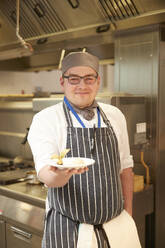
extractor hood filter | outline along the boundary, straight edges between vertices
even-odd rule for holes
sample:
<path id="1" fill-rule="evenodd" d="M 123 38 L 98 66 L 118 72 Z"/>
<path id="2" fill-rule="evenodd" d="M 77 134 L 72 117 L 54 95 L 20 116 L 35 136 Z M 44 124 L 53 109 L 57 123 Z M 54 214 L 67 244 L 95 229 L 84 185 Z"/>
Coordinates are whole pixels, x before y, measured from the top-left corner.
<path id="1" fill-rule="evenodd" d="M 29 1 L 25 0 L 21 0 L 23 1 L 20 1 L 20 32 L 21 36 L 25 39 L 33 37 L 42 36 L 40 35 L 52 33 L 59 32 L 66 30 L 66 27 L 58 15 L 55 8 L 52 6 L 51 1 L 47 1 L 45 0 L 41 1 L 33 0 Z M 16 27 L 16 1 L 10 0 L 4 0 L 6 1 L 1 1 L 0 5 L 0 9 L 3 14 L 12 25 L 15 29 Z"/>
<path id="2" fill-rule="evenodd" d="M 137 8 L 134 3 L 135 0 L 83 0 L 84 1 L 76 0 L 67 0 L 63 1 L 59 0 L 31 0 L 29 1 L 25 0 L 21 0 L 20 3 L 20 34 L 23 38 L 28 40 L 33 39 L 37 39 L 48 36 L 54 34 L 60 34 L 68 32 L 73 32 L 79 29 L 87 29 L 93 26 L 97 27 L 110 22 L 113 23 L 116 21 L 139 15 L 139 12 Z M 16 25 L 16 1 L 10 0 L 0 0 L 0 9 L 3 14 L 12 25 L 15 29 Z"/>
<path id="3" fill-rule="evenodd" d="M 101 7 L 102 8 L 105 15 L 109 20 L 113 22 L 127 18 L 132 17 L 139 15 L 139 12 L 133 0 L 128 0 L 130 1 L 124 0 L 99 0 Z"/>

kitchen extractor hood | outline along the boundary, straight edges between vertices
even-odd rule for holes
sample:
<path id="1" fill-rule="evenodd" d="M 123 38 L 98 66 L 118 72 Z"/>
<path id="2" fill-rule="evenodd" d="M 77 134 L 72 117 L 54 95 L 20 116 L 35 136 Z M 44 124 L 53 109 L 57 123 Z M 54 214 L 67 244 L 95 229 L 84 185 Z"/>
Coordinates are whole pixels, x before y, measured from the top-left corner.
<path id="1" fill-rule="evenodd" d="M 154 24 L 165 23 L 165 0 L 87 0 L 33 0 L 29 1 L 25 0 L 20 0 L 20 17 L 19 24 L 20 28 L 19 32 L 22 38 L 27 42 L 31 44 L 34 50 L 33 54 L 28 52 L 22 45 L 16 35 L 16 25 L 17 15 L 16 0 L 0 0 L 0 70 L 36 70 L 57 68 L 60 58 L 62 49 L 69 51 L 80 49 L 86 47 L 87 51 L 93 52 L 102 60 L 112 59 L 114 55 L 114 36 L 117 31 Z"/>

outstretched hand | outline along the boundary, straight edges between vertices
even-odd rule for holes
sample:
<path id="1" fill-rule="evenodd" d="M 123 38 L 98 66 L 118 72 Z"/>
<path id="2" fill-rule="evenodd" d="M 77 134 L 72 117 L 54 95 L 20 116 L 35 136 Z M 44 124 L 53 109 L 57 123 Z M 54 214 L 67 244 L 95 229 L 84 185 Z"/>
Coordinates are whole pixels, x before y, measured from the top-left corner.
<path id="1" fill-rule="evenodd" d="M 67 168 L 62 169 L 49 165 L 47 165 L 41 169 L 39 173 L 39 177 L 40 181 L 42 181 L 48 187 L 62 187 L 66 184 L 67 184 L 69 180 L 72 176 L 72 175 L 77 174 L 81 174 L 87 171 L 88 171 L 88 167 L 78 168 Z"/>
<path id="2" fill-rule="evenodd" d="M 88 171 L 88 167 L 79 168 L 75 169 L 77 168 L 60 169 L 54 166 L 50 166 L 50 167 L 49 169 L 54 172 L 61 174 L 68 174 L 66 175 L 72 174 L 70 175 L 77 174 L 81 174 L 87 171 Z"/>

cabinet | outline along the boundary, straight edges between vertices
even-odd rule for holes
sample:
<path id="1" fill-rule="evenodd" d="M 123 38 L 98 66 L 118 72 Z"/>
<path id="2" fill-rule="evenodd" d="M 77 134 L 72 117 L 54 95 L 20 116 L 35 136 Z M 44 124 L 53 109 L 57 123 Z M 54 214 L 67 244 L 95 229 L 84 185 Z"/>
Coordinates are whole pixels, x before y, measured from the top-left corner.
<path id="1" fill-rule="evenodd" d="M 25 248 L 40 248 L 41 246 L 42 237 L 36 235 L 16 226 L 14 226 L 8 223 L 6 223 L 6 248 L 11 248 L 15 247 L 20 248 L 24 247 Z"/>
<path id="2" fill-rule="evenodd" d="M 0 248 L 41 248 L 42 237 L 43 233 L 43 229 L 45 209 L 22 201 L 17 199 L 15 199 L 1 195 L 1 192 L 4 193 L 4 191 L 0 191 L 0 208 L 1 212 L 0 219 Z M 21 190 L 21 186 L 17 184 L 17 188 L 18 186 Z M 29 197 L 29 201 L 32 201 L 33 199 Z M 15 193 L 15 197 L 20 196 Z M 4 189 L 0 186 L 0 190 Z M 20 194 L 21 196 L 21 191 Z"/>
<path id="3" fill-rule="evenodd" d="M 6 244 L 5 246 L 6 242 L 5 229 L 5 222 L 2 220 L 0 220 L 0 248 L 6 248 Z"/>
<path id="4" fill-rule="evenodd" d="M 41 236 L 29 232 L 24 229 L 10 224 L 5 222 L 4 220 L 0 220 L 0 248 L 11 248 L 15 247 L 20 248 L 24 247 L 25 248 L 41 248 L 42 237 L 39 237 Z"/>

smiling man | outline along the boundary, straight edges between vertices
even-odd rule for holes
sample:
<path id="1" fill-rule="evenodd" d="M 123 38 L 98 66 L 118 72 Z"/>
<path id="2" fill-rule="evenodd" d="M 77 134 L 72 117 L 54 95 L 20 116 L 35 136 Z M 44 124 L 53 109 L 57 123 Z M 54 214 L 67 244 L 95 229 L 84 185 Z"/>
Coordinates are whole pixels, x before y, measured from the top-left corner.
<path id="1" fill-rule="evenodd" d="M 120 248 L 122 242 L 122 248 L 141 248 L 137 233 L 136 227 L 132 218 L 133 172 L 132 174 L 133 160 L 130 154 L 126 124 L 125 118 L 118 108 L 113 106 L 96 102 L 95 98 L 100 85 L 99 66 L 99 62 L 98 58 L 86 52 L 75 52 L 68 55 L 62 60 L 62 74 L 60 81 L 65 96 L 63 102 L 45 109 L 35 115 L 29 132 L 28 139 L 30 145 L 33 153 L 35 164 L 39 179 L 48 186 L 48 191 L 46 215 L 44 234 L 42 245 L 43 248 L 78 248 L 83 247 L 90 248 L 94 247 L 103 248 Z M 61 170 L 57 167 L 51 166 L 50 159 L 53 153 L 58 154 L 66 148 L 70 149 L 66 157 L 80 157 L 94 159 L 96 163 L 88 167 L 76 169 L 70 168 Z"/>
<path id="2" fill-rule="evenodd" d="M 84 108 L 90 106 L 93 102 L 96 96 L 100 83 L 100 78 L 98 75 L 92 68 L 83 66 L 77 66 L 79 67 L 74 67 L 69 69 L 63 76 L 61 79 L 61 84 L 64 90 L 66 98 L 73 104 L 77 107 L 82 108 Z"/>

